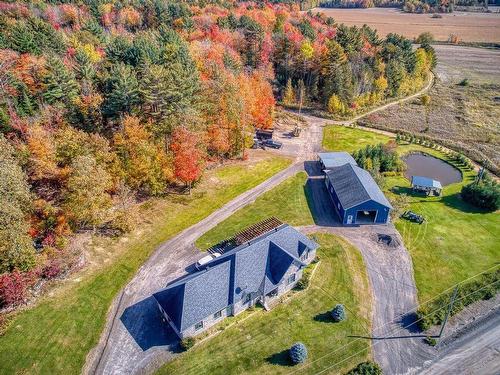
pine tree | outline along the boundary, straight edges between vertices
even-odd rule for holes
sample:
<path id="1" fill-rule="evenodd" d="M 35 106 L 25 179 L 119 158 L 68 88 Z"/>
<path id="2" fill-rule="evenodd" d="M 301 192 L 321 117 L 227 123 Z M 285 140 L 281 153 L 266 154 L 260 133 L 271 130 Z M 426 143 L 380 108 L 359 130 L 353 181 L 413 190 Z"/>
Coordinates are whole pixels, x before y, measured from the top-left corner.
<path id="1" fill-rule="evenodd" d="M 140 100 L 139 93 L 139 86 L 135 71 L 130 66 L 120 63 L 112 67 L 108 81 L 108 87 L 109 93 L 106 102 L 104 112 L 107 115 L 111 117 L 116 117 L 131 113 L 135 106 L 139 104 Z"/>
<path id="2" fill-rule="evenodd" d="M 77 96 L 79 88 L 74 75 L 63 63 L 60 58 L 53 56 L 47 60 L 48 73 L 44 79 L 45 92 L 43 94 L 43 98 L 47 103 L 52 104 L 60 100 L 67 104 L 71 103 L 72 99 Z"/>

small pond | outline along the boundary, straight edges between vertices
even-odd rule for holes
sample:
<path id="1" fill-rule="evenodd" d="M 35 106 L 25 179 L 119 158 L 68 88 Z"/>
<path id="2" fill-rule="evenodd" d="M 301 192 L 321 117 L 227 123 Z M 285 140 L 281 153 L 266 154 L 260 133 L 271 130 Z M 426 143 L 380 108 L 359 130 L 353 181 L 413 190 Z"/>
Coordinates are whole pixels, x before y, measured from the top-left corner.
<path id="1" fill-rule="evenodd" d="M 441 182 L 442 186 L 444 186 L 462 181 L 462 176 L 460 170 L 459 170 L 448 163 L 440 159 L 424 153 L 412 153 L 403 157 L 403 161 L 407 164 L 407 168 L 405 175 L 411 182 L 411 176 L 421 176 L 428 177 Z"/>

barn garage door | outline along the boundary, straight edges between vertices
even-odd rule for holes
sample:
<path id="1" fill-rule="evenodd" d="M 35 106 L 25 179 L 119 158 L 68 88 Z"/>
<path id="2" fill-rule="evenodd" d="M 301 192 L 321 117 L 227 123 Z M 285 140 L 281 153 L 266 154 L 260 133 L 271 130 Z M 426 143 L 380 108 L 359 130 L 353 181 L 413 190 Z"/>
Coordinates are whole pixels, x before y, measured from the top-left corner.
<path id="1" fill-rule="evenodd" d="M 368 211 L 357 211 L 355 224 L 364 224 L 375 223 L 377 212 L 376 210 L 372 210 Z"/>

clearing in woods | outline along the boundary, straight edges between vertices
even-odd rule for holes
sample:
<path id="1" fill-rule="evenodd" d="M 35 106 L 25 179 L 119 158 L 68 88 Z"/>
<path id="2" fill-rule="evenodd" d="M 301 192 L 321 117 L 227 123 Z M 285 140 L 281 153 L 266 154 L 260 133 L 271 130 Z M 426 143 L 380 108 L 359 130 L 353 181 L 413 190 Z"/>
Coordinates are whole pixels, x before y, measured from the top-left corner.
<path id="1" fill-rule="evenodd" d="M 366 24 L 375 29 L 383 36 L 389 33 L 396 33 L 401 34 L 411 39 L 415 38 L 423 32 L 430 31 L 438 41 L 447 41 L 451 34 L 458 36 L 459 40 L 466 42 L 500 42 L 500 13 L 485 13 L 457 12 L 449 14 L 441 14 L 442 18 L 432 18 L 431 14 L 406 13 L 396 8 L 343 9 L 313 8 L 312 12 L 322 12 L 329 16 L 333 17 L 336 22 L 351 25 L 361 26 Z"/>

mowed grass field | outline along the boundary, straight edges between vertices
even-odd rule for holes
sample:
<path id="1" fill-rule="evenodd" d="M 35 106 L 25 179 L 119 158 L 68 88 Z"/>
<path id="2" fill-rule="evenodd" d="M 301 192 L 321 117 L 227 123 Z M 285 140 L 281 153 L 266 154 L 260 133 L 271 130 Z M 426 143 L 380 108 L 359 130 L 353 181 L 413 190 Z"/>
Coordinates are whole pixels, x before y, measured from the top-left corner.
<path id="1" fill-rule="evenodd" d="M 162 199 L 151 200 L 142 206 L 143 225 L 138 230 L 122 238 L 100 243 L 101 250 L 88 251 L 94 256 L 99 258 L 100 267 L 89 267 L 75 275 L 40 300 L 35 306 L 20 312 L 13 318 L 4 335 L 0 337 L 0 374 L 77 374 L 81 372 L 87 354 L 97 343 L 105 322 L 107 312 L 114 297 L 133 275 L 157 246 L 182 230 L 199 221 L 221 206 L 245 191 L 255 186 L 291 164 L 290 159 L 266 156 L 258 161 L 238 163 L 208 171 L 203 180 L 193 191 L 190 196 L 172 196 Z"/>
<path id="2" fill-rule="evenodd" d="M 404 242 L 412 257 L 416 282 L 421 303 L 456 283 L 494 266 L 500 261 L 500 249 L 498 240 L 500 236 L 500 216 L 499 212 L 485 213 L 462 201 L 459 194 L 462 186 L 472 181 L 475 173 L 457 166 L 463 173 L 463 182 L 445 186 L 442 197 L 428 197 L 409 195 L 409 209 L 423 215 L 427 221 L 421 225 L 401 219 L 396 220 L 395 225 L 403 237 Z M 365 130 L 336 126 L 325 127 L 324 145 L 333 145 L 332 136 L 343 140 L 340 147 L 331 146 L 332 150 L 344 149 L 349 151 L 365 146 L 359 143 L 360 132 L 371 133 Z M 384 189 L 390 198 L 393 194 L 390 190 L 396 187 L 398 191 L 409 192 L 410 182 L 403 177 L 386 178 Z M 412 144 L 398 146 L 397 153 L 404 154 L 411 151 L 422 151 L 450 162 L 445 154 L 435 150 Z M 363 139 L 369 139 L 370 135 L 364 134 Z M 382 140 L 378 136 L 374 144 Z M 381 136 L 387 142 L 389 137 Z"/>
<path id="3" fill-rule="evenodd" d="M 390 33 L 397 33 L 411 39 L 426 31 L 431 32 L 437 41 L 448 41 L 451 34 L 457 35 L 462 42 L 500 42 L 500 13 L 455 12 L 450 14 L 441 14 L 442 18 L 432 18 L 431 14 L 406 13 L 399 9 L 395 8 L 342 9 L 314 8 L 312 12 L 321 12 L 331 17 L 338 23 L 343 23 L 350 26 L 355 25 L 361 27 L 364 23 L 377 30 L 379 34 L 383 37 Z"/>
<path id="4" fill-rule="evenodd" d="M 238 211 L 202 236 L 196 241 L 196 245 L 201 249 L 206 249 L 222 240 L 226 239 L 249 226 L 257 222 L 273 216 L 291 225 L 296 226 L 313 224 L 314 222 L 308 206 L 305 191 L 307 176 L 305 172 L 301 172 L 296 175 L 286 180 L 276 187 L 257 198 L 255 202 Z"/>
<path id="5" fill-rule="evenodd" d="M 370 356 L 370 346 L 367 340 L 348 337 L 352 335 L 365 335 L 370 333 L 371 305 L 371 295 L 365 268 L 360 252 L 339 237 L 326 234 L 315 234 L 315 238 L 322 247 L 317 251 L 321 261 L 316 265 L 309 288 L 304 291 L 290 293 L 290 297 L 268 312 L 260 309 L 245 315 L 245 319 L 231 318 L 221 328 L 221 332 L 194 347 L 160 369 L 158 374 L 211 374 L 288 374 L 296 372 L 302 374 L 316 374 L 323 370 L 327 373 L 344 373 L 358 363 L 367 360 Z M 288 349 L 294 342 L 303 342 L 308 350 L 308 359 L 304 364 L 292 367 L 288 361 Z M 347 320 L 340 323 L 333 323 L 329 317 L 329 312 L 338 303 L 343 303 L 347 309 Z"/>

